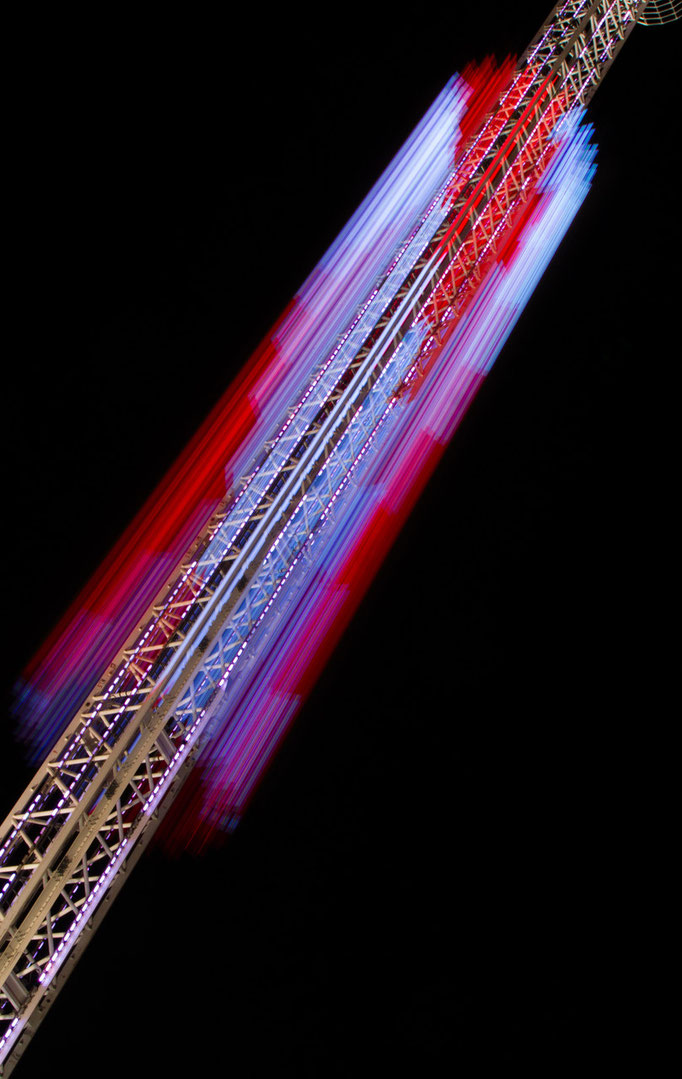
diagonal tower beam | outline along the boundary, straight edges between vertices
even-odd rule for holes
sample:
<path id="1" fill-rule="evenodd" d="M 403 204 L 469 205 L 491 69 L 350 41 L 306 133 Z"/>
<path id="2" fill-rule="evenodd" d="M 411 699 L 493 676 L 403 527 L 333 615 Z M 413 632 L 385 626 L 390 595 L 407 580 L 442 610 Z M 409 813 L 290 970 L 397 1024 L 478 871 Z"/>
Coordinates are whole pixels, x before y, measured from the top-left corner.
<path id="1" fill-rule="evenodd" d="M 0 836 L 0 886 L 2 945 L 0 1010 L 2 1051 L 14 1061 L 57 990 L 67 956 L 76 956 L 131 865 L 145 845 L 192 762 L 230 676 L 317 530 L 327 521 L 333 503 L 382 427 L 395 420 L 399 395 L 428 374 L 429 364 L 448 338 L 550 159 L 558 126 L 589 101 L 637 21 L 653 20 L 653 5 L 622 0 L 571 0 L 556 7 L 519 63 L 511 86 L 482 124 L 440 192 L 334 353 L 326 358 L 229 503 L 224 503 L 195 541 L 133 635 L 96 686 L 5 821 Z"/>

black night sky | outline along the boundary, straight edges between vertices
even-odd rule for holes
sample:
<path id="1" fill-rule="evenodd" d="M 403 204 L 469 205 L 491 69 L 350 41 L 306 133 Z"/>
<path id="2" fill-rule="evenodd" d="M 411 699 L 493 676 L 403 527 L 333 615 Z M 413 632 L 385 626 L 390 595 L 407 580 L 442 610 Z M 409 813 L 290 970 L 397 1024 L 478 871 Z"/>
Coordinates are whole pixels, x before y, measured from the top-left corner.
<path id="1" fill-rule="evenodd" d="M 640 964 L 650 945 L 642 928 L 665 890 L 660 829 L 669 814 L 671 710 L 665 690 L 677 472 L 667 412 L 679 358 L 679 93 L 672 78 L 681 47 L 679 26 L 635 31 L 591 105 L 600 161 L 593 190 L 237 832 L 225 847 L 198 861 L 150 851 L 138 865 L 17 1068 L 16 1076 L 73 1075 L 72 1058 L 91 1075 L 340 1076 L 408 1069 L 413 1075 L 474 1074 L 499 1066 L 603 1064 L 639 1041 Z M 5 362 L 5 690 L 12 682 L 326 249 L 451 74 L 472 59 L 522 52 L 547 13 L 549 0 L 519 5 L 488 0 L 399 16 L 385 4 L 348 5 L 310 15 L 245 7 L 236 22 L 195 10 L 146 18 L 114 8 L 80 19 L 60 13 L 17 28 L 5 140 L 7 311 Z M 7 810 L 30 777 L 6 719 L 0 729 L 1 790 Z"/>

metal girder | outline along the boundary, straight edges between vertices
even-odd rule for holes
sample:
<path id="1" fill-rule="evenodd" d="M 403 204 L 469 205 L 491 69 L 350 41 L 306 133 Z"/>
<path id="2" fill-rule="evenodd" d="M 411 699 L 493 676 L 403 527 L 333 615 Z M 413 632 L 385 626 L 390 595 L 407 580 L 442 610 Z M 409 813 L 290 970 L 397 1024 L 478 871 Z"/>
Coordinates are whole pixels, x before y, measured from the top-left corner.
<path id="1" fill-rule="evenodd" d="M 522 59 L 509 87 L 458 157 L 455 167 L 331 354 L 324 358 L 232 499 L 215 514 L 65 732 L 7 818 L 0 833 L 0 905 L 3 950 L 0 965 L 0 1061 L 30 1028 L 54 991 L 64 960 L 84 945 L 104 897 L 112 895 L 169 801 L 219 703 L 224 687 L 258 625 L 265 619 L 314 533 L 328 521 L 330 512 L 380 427 L 399 416 L 395 406 L 404 388 L 423 375 L 473 294 L 553 152 L 557 129 L 571 111 L 585 106 L 646 4 L 615 0 L 570 0 L 557 6 Z"/>

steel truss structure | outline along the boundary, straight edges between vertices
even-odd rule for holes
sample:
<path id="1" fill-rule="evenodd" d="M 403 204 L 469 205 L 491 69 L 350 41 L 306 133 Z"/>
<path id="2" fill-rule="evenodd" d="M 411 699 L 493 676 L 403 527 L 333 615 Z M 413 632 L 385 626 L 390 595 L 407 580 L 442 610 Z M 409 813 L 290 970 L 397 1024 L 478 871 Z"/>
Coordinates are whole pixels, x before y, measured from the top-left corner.
<path id="1" fill-rule="evenodd" d="M 0 961 L 0 1056 L 9 1072 L 183 780 L 207 732 L 233 671 L 318 532 L 333 527 L 333 507 L 386 429 L 399 422 L 401 396 L 423 378 L 524 211 L 533 187 L 551 159 L 562 123 L 589 101 L 635 24 L 675 6 L 618 0 L 569 0 L 556 6 L 521 60 L 507 90 L 459 154 L 452 172 L 332 353 L 321 362 L 230 501 L 224 503 L 192 545 L 142 622 L 92 691 L 3 824 L 0 839 L 0 903 L 3 952 Z"/>

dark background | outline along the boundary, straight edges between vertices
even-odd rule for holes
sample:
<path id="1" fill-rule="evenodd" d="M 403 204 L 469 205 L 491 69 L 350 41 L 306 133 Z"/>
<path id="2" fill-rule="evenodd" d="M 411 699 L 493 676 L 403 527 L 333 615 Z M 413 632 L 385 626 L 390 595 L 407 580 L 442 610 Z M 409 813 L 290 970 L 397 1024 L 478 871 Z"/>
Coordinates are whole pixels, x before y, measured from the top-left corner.
<path id="1" fill-rule="evenodd" d="M 76 1064 L 95 1073 L 343 1076 L 407 1066 L 417 1075 L 539 1063 L 545 1068 L 611 1060 L 616 1046 L 630 1053 L 643 1034 L 641 969 L 666 891 L 661 834 L 668 812 L 671 706 L 664 691 L 671 658 L 665 644 L 674 598 L 674 441 L 664 405 L 673 399 L 679 355 L 679 159 L 678 27 L 636 30 L 592 104 L 600 161 L 592 192 L 237 832 L 225 848 L 198 860 L 147 852 L 26 1053 L 17 1075 L 68 1075 Z M 309 15 L 244 8 L 236 21 L 192 11 L 144 19 L 117 9 L 80 19 L 60 13 L 16 28 L 6 137 L 7 345 L 5 356 L 5 689 L 17 675 L 356 207 L 451 74 L 472 59 L 523 51 L 548 11 L 542 3 L 460 5 L 399 15 L 387 5 L 346 5 Z M 0 731 L 2 798 L 8 809 L 29 778 L 7 719 Z"/>

